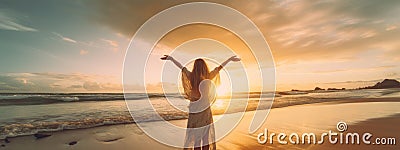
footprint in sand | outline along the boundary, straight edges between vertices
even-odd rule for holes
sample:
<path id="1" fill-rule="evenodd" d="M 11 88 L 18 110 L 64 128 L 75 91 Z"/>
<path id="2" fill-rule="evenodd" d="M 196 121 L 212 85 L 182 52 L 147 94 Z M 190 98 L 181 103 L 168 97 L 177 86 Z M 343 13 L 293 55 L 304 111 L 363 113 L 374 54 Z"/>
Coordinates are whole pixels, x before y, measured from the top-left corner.
<path id="1" fill-rule="evenodd" d="M 100 141 L 101 142 L 112 142 L 120 140 L 124 138 L 123 136 L 115 133 L 109 132 L 106 131 L 106 132 L 95 133 L 95 136 L 96 140 Z"/>
<path id="2" fill-rule="evenodd" d="M 71 146 L 77 144 L 79 142 L 75 141 L 71 141 L 73 142 L 70 142 L 67 144 Z"/>

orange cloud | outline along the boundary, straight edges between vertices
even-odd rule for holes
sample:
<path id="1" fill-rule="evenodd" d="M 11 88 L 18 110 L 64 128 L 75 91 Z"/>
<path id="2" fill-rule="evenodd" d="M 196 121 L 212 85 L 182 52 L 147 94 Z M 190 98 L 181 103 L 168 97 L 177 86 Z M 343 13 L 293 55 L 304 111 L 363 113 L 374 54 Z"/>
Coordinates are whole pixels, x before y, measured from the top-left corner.
<path id="1" fill-rule="evenodd" d="M 114 52 L 118 51 L 119 47 L 119 45 L 117 41 L 110 40 L 104 39 L 101 40 L 105 42 L 110 46 L 111 46 L 111 47 Z"/>
<path id="2" fill-rule="evenodd" d="M 378 72 L 371 72 L 371 68 L 378 66 L 387 66 L 394 65 L 394 68 L 384 68 L 379 71 L 392 72 L 398 75 L 400 54 L 398 50 L 400 46 L 397 42 L 400 38 L 400 31 L 396 29 L 400 19 L 393 16 L 400 13 L 400 1 L 382 2 L 373 0 L 353 1 L 311 1 L 307 0 L 301 1 L 277 1 L 273 0 L 237 1 L 226 1 L 212 0 L 212 2 L 223 4 L 238 10 L 248 17 L 258 26 L 268 42 L 278 67 L 278 84 L 286 84 L 290 81 L 294 84 L 311 84 L 329 82 L 329 80 L 370 80 L 384 77 Z M 149 18 L 159 12 L 172 6 L 192 1 L 152 1 L 138 2 L 126 0 L 115 3 L 105 0 L 93 5 L 97 12 L 94 21 L 107 26 L 119 33 L 123 34 L 127 37 L 131 37 L 140 26 Z M 160 41 L 159 45 L 166 46 L 171 50 L 185 41 L 196 38 L 209 38 L 217 40 L 238 51 L 239 55 L 250 64 L 255 63 L 247 52 L 248 48 L 230 32 L 214 26 L 194 24 L 179 28 L 171 32 Z M 316 69 L 335 73 L 334 75 L 327 73 L 316 73 Z M 349 74 L 353 70 L 357 70 L 357 76 Z M 374 54 L 365 54 L 370 51 L 374 51 Z M 166 51 L 159 51 L 159 56 Z"/>
<path id="3" fill-rule="evenodd" d="M 85 50 L 80 50 L 80 55 L 85 55 L 89 53 L 89 51 Z"/>
<path id="4" fill-rule="evenodd" d="M 61 39 L 61 40 L 72 43 L 77 43 L 77 41 L 70 38 L 64 36 L 58 33 L 54 32 L 52 33 L 57 36 Z"/>

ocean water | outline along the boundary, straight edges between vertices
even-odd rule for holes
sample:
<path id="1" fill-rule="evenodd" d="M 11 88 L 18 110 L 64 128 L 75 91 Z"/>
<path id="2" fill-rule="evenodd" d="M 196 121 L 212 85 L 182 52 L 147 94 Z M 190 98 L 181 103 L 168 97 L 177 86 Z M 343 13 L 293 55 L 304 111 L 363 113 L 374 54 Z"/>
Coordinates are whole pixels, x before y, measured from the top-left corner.
<path id="1" fill-rule="evenodd" d="M 123 94 L 117 93 L 82 93 L 76 94 L 60 93 L 56 94 L 34 93 L 24 93 L 20 94 L 12 93 L 0 93 L 0 139 L 11 137 L 34 134 L 40 132 L 87 128 L 105 125 L 132 123 L 140 121 L 158 121 L 150 112 L 155 109 L 164 120 L 168 120 L 183 119 L 187 118 L 187 112 L 189 101 L 183 99 L 180 94 L 167 94 L 153 93 L 148 95 L 141 93 L 132 93 L 127 95 L 127 100 L 131 111 L 129 111 Z M 385 97 L 396 98 L 400 98 L 400 89 L 367 89 L 363 90 L 323 91 L 318 92 L 314 91 L 302 92 L 285 92 L 280 94 L 268 93 L 264 93 L 263 97 L 260 97 L 260 93 L 236 93 L 231 96 L 221 96 L 213 103 L 212 108 L 213 114 L 233 113 L 245 110 L 250 111 L 256 109 L 260 101 L 274 102 L 274 107 L 284 107 L 294 105 L 338 100 L 346 98 L 381 98 Z M 140 118 L 133 120 L 130 113 L 134 113 L 139 114 Z M 266 103 L 261 109 L 268 109 L 271 103 Z M 147 96 L 153 106 L 145 105 L 148 103 Z"/>

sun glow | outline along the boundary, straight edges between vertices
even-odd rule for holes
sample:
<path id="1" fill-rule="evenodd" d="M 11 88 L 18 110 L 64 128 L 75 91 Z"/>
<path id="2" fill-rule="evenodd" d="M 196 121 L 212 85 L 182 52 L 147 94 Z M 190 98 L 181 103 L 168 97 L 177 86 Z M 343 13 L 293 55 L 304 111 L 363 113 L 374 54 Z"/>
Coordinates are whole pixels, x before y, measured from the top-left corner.
<path id="1" fill-rule="evenodd" d="M 217 87 L 216 91 L 218 96 L 227 96 L 232 92 L 231 81 L 229 77 L 229 76 L 226 71 L 221 71 L 220 74 L 220 78 L 221 84 Z"/>
<path id="2" fill-rule="evenodd" d="M 224 86 L 220 86 L 217 88 L 217 92 L 218 96 L 225 96 L 229 94 L 229 91 L 230 87 Z"/>
<path id="3" fill-rule="evenodd" d="M 218 109 L 220 109 L 224 107 L 224 103 L 223 100 L 217 99 L 214 104 L 214 108 L 215 107 Z"/>

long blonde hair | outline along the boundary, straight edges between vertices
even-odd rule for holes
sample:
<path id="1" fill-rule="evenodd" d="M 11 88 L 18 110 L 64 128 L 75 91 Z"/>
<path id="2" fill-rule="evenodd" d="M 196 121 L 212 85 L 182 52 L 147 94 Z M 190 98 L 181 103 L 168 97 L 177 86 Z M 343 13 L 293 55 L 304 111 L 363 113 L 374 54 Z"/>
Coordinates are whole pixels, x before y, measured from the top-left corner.
<path id="1" fill-rule="evenodd" d="M 212 80 L 215 86 L 218 86 L 220 83 L 220 76 L 218 72 L 214 77 L 211 77 L 210 72 L 208 66 L 204 60 L 200 58 L 195 60 L 194 65 L 192 71 L 188 77 L 188 79 L 187 80 L 186 75 L 183 75 L 183 84 L 185 90 L 185 94 L 190 98 L 191 97 L 197 97 L 197 99 L 200 95 L 199 90 L 199 86 L 201 82 L 202 81 L 206 79 Z M 189 80 L 189 84 L 188 82 Z"/>

